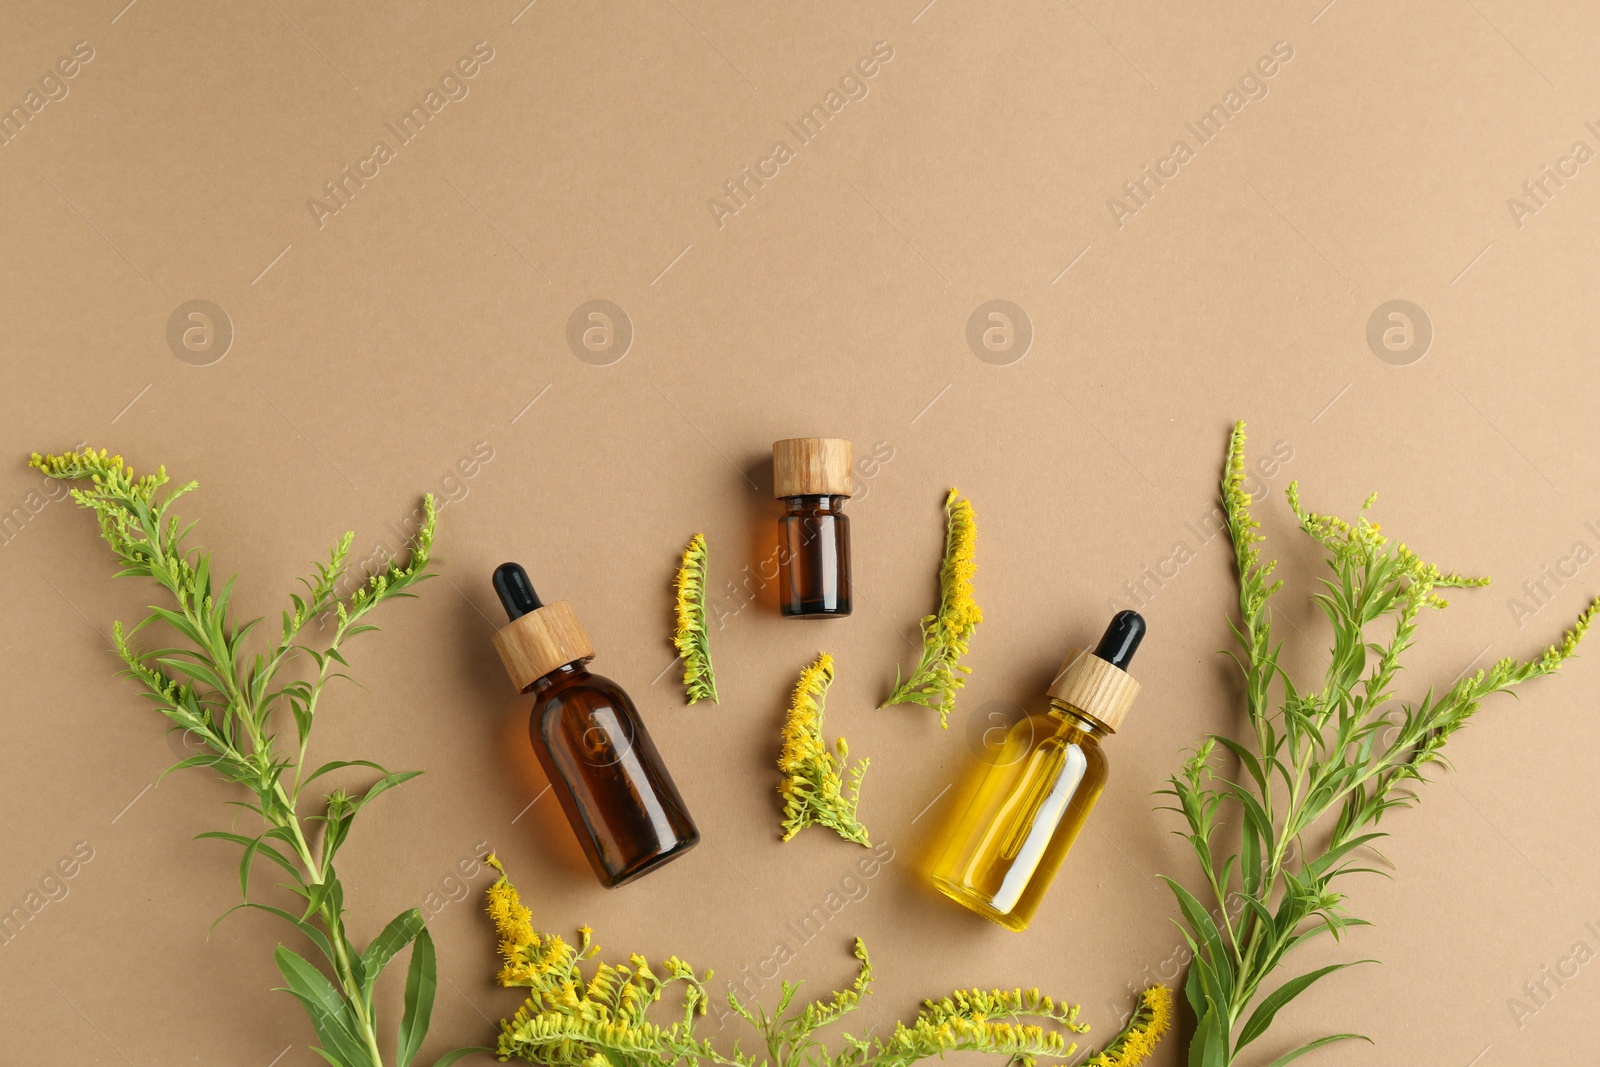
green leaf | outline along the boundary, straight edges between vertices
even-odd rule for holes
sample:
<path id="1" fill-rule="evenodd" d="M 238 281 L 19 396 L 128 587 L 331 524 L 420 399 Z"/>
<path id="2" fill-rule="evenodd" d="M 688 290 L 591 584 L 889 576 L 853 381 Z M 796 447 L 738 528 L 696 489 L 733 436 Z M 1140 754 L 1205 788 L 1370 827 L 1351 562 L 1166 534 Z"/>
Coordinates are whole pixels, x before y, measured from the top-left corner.
<path id="1" fill-rule="evenodd" d="M 1325 1036 L 1308 1043 L 1273 1061 L 1269 1067 L 1284 1067 L 1305 1054 L 1329 1044 L 1349 1040 L 1362 1040 L 1372 1045 L 1372 1040 L 1364 1035 L 1348 1033 Z"/>
<path id="2" fill-rule="evenodd" d="M 1199 1019 L 1205 1014 L 1205 995 L 1203 978 L 1198 968 L 1191 967 L 1184 984 L 1185 996 L 1194 1015 Z"/>
<path id="3" fill-rule="evenodd" d="M 382 793 L 388 790 L 422 774 L 422 771 L 408 771 L 387 774 L 372 785 L 352 806 L 352 814 L 359 810 Z"/>
<path id="4" fill-rule="evenodd" d="M 163 620 L 196 645 L 202 648 L 206 647 L 207 642 L 201 631 L 190 622 L 188 618 L 181 613 L 157 606 L 151 606 L 149 610 L 154 618 Z"/>
<path id="5" fill-rule="evenodd" d="M 355 1033 L 355 1026 L 347 1003 L 324 975 L 308 962 L 280 944 L 275 953 L 275 958 L 288 986 L 287 991 L 297 997 L 305 1007 L 315 1030 L 325 1049 L 347 1064 L 354 1065 L 370 1060 Z"/>
<path id="6" fill-rule="evenodd" d="M 1241 827 L 1240 875 L 1242 887 L 1247 895 L 1255 895 L 1261 891 L 1265 875 L 1262 865 L 1262 840 L 1252 820 L 1246 819 Z M 1226 882 L 1222 883 L 1226 887 Z"/>
<path id="7" fill-rule="evenodd" d="M 467 1047 L 454 1050 L 447 1053 L 435 1062 L 434 1067 L 449 1067 L 464 1056 L 475 1053 L 496 1054 L 496 1049 L 484 1047 Z"/>
<path id="8" fill-rule="evenodd" d="M 215 753 L 204 753 L 186 758 L 174 764 L 163 771 L 156 781 L 157 786 L 169 774 L 182 769 L 199 766 L 213 766 L 226 761 L 226 757 Z"/>
<path id="9" fill-rule="evenodd" d="M 1240 1032 L 1237 1048 L 1241 1049 L 1260 1036 L 1268 1029 L 1279 1010 L 1307 988 L 1326 975 L 1363 963 L 1374 963 L 1378 961 L 1369 959 L 1334 964 L 1323 967 L 1289 980 L 1262 999 Z"/>
<path id="10" fill-rule="evenodd" d="M 313 723 L 313 713 L 309 705 L 304 701 L 291 695 L 290 700 L 291 713 L 296 727 L 297 743 L 304 744 L 311 731 Z"/>
<path id="11" fill-rule="evenodd" d="M 399 1031 L 398 1059 L 399 1067 L 410 1067 L 428 1031 L 437 983 L 435 952 L 431 937 L 424 928 L 417 931 L 408 970 L 404 999 L 404 1013 Z"/>
<path id="12" fill-rule="evenodd" d="M 360 766 L 375 770 L 386 777 L 390 773 L 379 764 L 372 761 L 371 760 L 338 760 L 329 762 L 322 765 L 305 778 L 302 782 L 307 783 L 327 773 L 347 767 Z"/>
<path id="13" fill-rule="evenodd" d="M 1357 848 L 1388 836 L 1385 832 L 1374 832 L 1359 836 L 1344 842 L 1317 859 L 1307 864 L 1307 869 L 1319 874 L 1326 871 L 1343 856 Z"/>
<path id="14" fill-rule="evenodd" d="M 224 692 L 225 688 L 218 674 L 214 672 L 212 663 L 202 658 L 185 654 L 177 656 L 166 656 L 158 655 L 152 658 L 158 663 L 195 681 L 201 682 L 218 692 Z"/>
<path id="15" fill-rule="evenodd" d="M 290 912 L 273 906 L 255 902 L 246 902 L 229 909 L 217 922 L 237 909 L 248 908 L 258 910 L 272 914 L 288 922 L 311 941 L 320 950 L 331 965 L 336 965 L 336 957 L 330 942 L 320 929 L 302 921 Z"/>
<path id="16" fill-rule="evenodd" d="M 1190 1045 L 1188 1067 L 1230 1067 L 1227 1049 L 1227 1025 L 1216 1003 L 1207 998 L 1205 1011 L 1199 1015 L 1197 1028 Z"/>
<path id="17" fill-rule="evenodd" d="M 1260 789 L 1265 790 L 1268 786 L 1267 774 L 1259 758 L 1243 745 L 1223 735 L 1211 735 L 1235 756 Z"/>
<path id="18" fill-rule="evenodd" d="M 1231 1002 L 1233 988 L 1233 974 L 1230 958 L 1215 924 L 1203 905 L 1181 885 L 1171 878 L 1162 876 L 1176 897 L 1187 922 L 1205 952 L 1205 960 L 1209 961 L 1217 983 L 1215 998 L 1221 1005 Z M 1202 957 L 1197 953 L 1196 963 L 1202 962 Z"/>
<path id="19" fill-rule="evenodd" d="M 362 954 L 363 961 L 368 979 L 368 989 L 394 956 L 413 940 L 424 927 L 424 920 L 419 910 L 412 908 L 399 914 L 373 940 Z"/>
<path id="20" fill-rule="evenodd" d="M 298 881 L 301 881 L 301 873 L 298 867 L 274 848 L 263 843 L 264 838 L 275 835 L 268 833 L 256 838 L 250 838 L 244 835 L 221 831 L 210 831 L 196 835 L 195 840 L 206 839 L 217 839 L 226 840 L 243 846 L 245 850 L 240 869 L 241 895 L 248 898 L 247 890 L 250 860 L 258 852 L 276 863 Z"/>
<path id="21" fill-rule="evenodd" d="M 305 895 L 308 904 L 301 921 L 308 920 L 321 909 L 327 903 L 335 883 L 327 880 L 312 883 L 306 888 Z"/>

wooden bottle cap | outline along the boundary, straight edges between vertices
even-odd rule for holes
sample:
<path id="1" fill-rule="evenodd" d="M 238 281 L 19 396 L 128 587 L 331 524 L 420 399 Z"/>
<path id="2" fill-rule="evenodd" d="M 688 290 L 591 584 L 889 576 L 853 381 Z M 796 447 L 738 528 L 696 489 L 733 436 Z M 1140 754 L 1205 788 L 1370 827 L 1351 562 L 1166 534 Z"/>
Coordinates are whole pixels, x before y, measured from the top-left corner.
<path id="1" fill-rule="evenodd" d="M 568 601 L 557 601 L 527 613 L 510 622 L 494 634 L 493 642 L 511 679 L 519 692 L 525 692 L 540 678 L 564 665 L 578 661 L 586 662 L 595 656 L 595 650 L 581 627 Z"/>
<path id="2" fill-rule="evenodd" d="M 775 496 L 779 498 L 804 495 L 825 495 L 850 496 L 853 491 L 852 478 L 853 456 L 851 441 L 845 439 L 810 437 L 775 441 L 773 447 Z"/>
<path id="3" fill-rule="evenodd" d="M 1071 650 L 1047 693 L 1052 698 L 1070 706 L 1095 720 L 1113 733 L 1121 726 L 1133 701 L 1140 689 L 1140 684 L 1128 674 L 1087 650 L 1075 648 Z"/>

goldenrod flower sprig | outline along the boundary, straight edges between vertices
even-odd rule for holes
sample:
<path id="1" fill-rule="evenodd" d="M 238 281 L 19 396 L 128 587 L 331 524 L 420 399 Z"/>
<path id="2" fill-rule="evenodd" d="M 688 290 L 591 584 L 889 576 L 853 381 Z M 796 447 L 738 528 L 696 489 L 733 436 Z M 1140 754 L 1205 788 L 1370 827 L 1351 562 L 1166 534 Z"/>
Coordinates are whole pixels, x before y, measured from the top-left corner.
<path id="1" fill-rule="evenodd" d="M 1377 499 L 1369 496 L 1354 523 L 1304 509 L 1296 483 L 1288 486 L 1287 501 L 1302 530 L 1324 549 L 1331 574 L 1312 598 L 1332 625 L 1332 655 L 1321 679 L 1297 684 L 1279 664 L 1269 601 L 1284 583 L 1270 579 L 1276 563 L 1260 561 L 1260 536 L 1246 487 L 1243 422 L 1232 433 L 1220 489 L 1239 581 L 1236 661 L 1243 673 L 1248 732 L 1240 738 L 1212 734 L 1164 789 L 1196 855 L 1210 908 L 1176 880 L 1166 879 L 1178 901 L 1195 959 L 1185 992 L 1199 1019 L 1188 1062 L 1227 1067 L 1271 1027 L 1279 1010 L 1322 978 L 1356 964 L 1348 960 L 1324 965 L 1284 980 L 1273 980 L 1291 950 L 1326 932 L 1340 939 L 1362 922 L 1346 909 L 1343 877 L 1373 870 L 1365 856 L 1388 834 L 1376 828 L 1384 814 L 1415 803 L 1426 765 L 1442 761 L 1446 740 L 1472 718 L 1485 698 L 1556 671 L 1571 657 L 1600 610 L 1600 598 L 1585 609 L 1561 640 L 1528 662 L 1504 657 L 1490 669 L 1461 674 L 1440 693 L 1430 689 L 1416 701 L 1399 700 L 1394 688 L 1423 611 L 1448 607 L 1438 590 L 1484 586 L 1489 580 L 1443 571 L 1402 544 L 1394 545 L 1366 515 Z M 1342 1032 L 1318 1038 L 1278 1059 L 1280 1064 L 1324 1045 L 1363 1037 Z M 1239 772 L 1216 777 L 1213 761 L 1220 747 Z M 1237 840 L 1216 831 L 1237 825 Z"/>
<path id="2" fill-rule="evenodd" d="M 973 596 L 972 579 L 975 573 L 975 518 L 971 503 L 952 488 L 945 501 L 946 523 L 946 543 L 940 571 L 940 603 L 937 613 L 922 618 L 923 647 L 921 659 L 911 677 L 901 682 L 897 669 L 896 686 L 881 707 L 913 702 L 940 711 L 941 726 L 947 728 L 949 715 L 954 709 L 956 691 L 963 686 L 970 669 L 959 662 L 969 648 L 970 639 L 984 616 Z"/>
<path id="3" fill-rule="evenodd" d="M 673 642 L 684 664 L 683 682 L 688 703 L 692 704 L 702 700 L 719 701 L 709 647 L 706 606 L 706 583 L 708 572 L 708 550 L 704 534 L 696 533 L 685 548 L 675 580 L 675 627 Z"/>
<path id="4" fill-rule="evenodd" d="M 778 788 L 783 798 L 782 840 L 787 841 L 812 823 L 829 827 L 845 839 L 869 847 L 868 831 L 856 818 L 861 783 L 870 761 L 864 758 L 856 762 L 845 779 L 849 748 L 843 735 L 836 740 L 834 753 L 828 750 L 822 731 L 826 693 L 834 677 L 832 657 L 824 652 L 800 673 L 782 731 L 782 745 L 778 765 L 784 777 Z"/>
<path id="5" fill-rule="evenodd" d="M 588 927 L 580 928 L 577 945 L 535 930 L 530 915 L 496 857 L 488 860 L 503 875 L 488 890 L 488 910 L 499 934 L 500 985 L 528 989 L 527 999 L 512 1017 L 501 1022 L 496 1054 L 545 1067 L 645 1067 L 708 1064 L 724 1067 L 908 1067 L 922 1060 L 962 1051 L 1004 1057 L 1009 1065 L 1029 1067 L 1042 1058 L 1068 1060 L 1078 1051 L 1072 1037 L 1088 1032 L 1076 1006 L 1060 1004 L 1036 990 L 958 990 L 941 999 L 927 1001 L 910 1024 L 898 1023 L 886 1038 L 840 1035 L 835 1051 L 818 1034 L 854 1011 L 871 992 L 872 966 L 863 942 L 855 940 L 858 973 L 850 985 L 821 1000 L 796 1003 L 801 983 L 782 981 L 775 1010 L 744 1002 L 734 991 L 727 994 L 728 1013 L 754 1028 L 765 1058 L 741 1052 L 737 1041 L 730 1056 L 695 1034 L 696 1026 L 712 1007 L 707 985 L 714 977 L 673 956 L 654 969 L 642 955 L 632 954 L 625 965 L 594 962 L 599 950 Z M 1084 1061 L 1090 1067 L 1137 1067 L 1149 1054 L 1170 1022 L 1170 992 L 1159 985 L 1144 991 L 1126 1027 L 1101 1052 Z M 682 1000 L 664 1023 L 652 1022 L 651 1013 L 675 985 Z"/>
<path id="6" fill-rule="evenodd" d="M 412 945 L 394 1062 L 409 1067 L 428 1031 L 436 982 L 435 950 L 418 908 L 403 911 L 361 951 L 351 942 L 336 858 L 357 814 L 382 793 L 418 775 L 418 771 L 390 772 L 370 760 L 341 760 L 308 767 L 307 749 L 325 685 L 348 669 L 343 650 L 349 638 L 376 629 L 366 618 L 384 600 L 414 596 L 411 587 L 428 578 L 436 515 L 433 497 L 425 497 L 423 522 L 412 541 L 409 561 L 395 560 L 341 596 L 353 534 L 347 533 L 303 582 L 305 594 L 291 594 L 278 637 L 251 653 L 245 646 L 261 619 L 241 622 L 231 610 L 234 581 L 218 581 L 209 552 L 186 544 L 191 529 L 172 512 L 173 502 L 197 487 L 194 482 L 166 491 L 166 469 L 140 477 L 119 457 L 103 449 L 33 457 L 30 465 L 61 481 L 77 483 L 70 496 L 94 515 L 121 568 L 118 575 L 151 578 L 171 595 L 172 607 L 151 606 L 149 616 L 130 630 L 114 623 L 111 637 L 128 675 L 140 683 L 158 711 L 202 751 L 169 768 L 212 767 L 226 782 L 249 790 L 250 800 L 229 802 L 259 814 L 263 825 L 255 836 L 230 830 L 201 833 L 200 838 L 225 840 L 244 849 L 238 872 L 244 907 L 263 910 L 285 920 L 326 959 L 326 972 L 283 944 L 274 954 L 288 991 L 305 1005 L 325 1060 L 339 1067 L 383 1067 L 374 992 L 379 975 L 395 956 Z M 268 860 L 291 879 L 280 885 L 294 895 L 271 904 L 251 899 L 250 879 L 258 860 Z M 314 794 L 327 788 L 326 775 L 347 776 L 352 768 L 379 776 L 362 789 L 335 788 L 317 804 Z M 176 647 L 142 650 L 133 641 L 146 627 L 163 623 Z M 472 1050 L 459 1050 L 437 1061 L 441 1067 Z M 310 664 L 304 672 L 285 672 L 296 660 Z"/>
<path id="7" fill-rule="evenodd" d="M 1122 1031 L 1104 1048 L 1081 1063 L 1078 1067 L 1134 1067 L 1148 1057 L 1172 1024 L 1172 991 L 1165 986 L 1155 985 L 1142 990 L 1134 1012 Z"/>

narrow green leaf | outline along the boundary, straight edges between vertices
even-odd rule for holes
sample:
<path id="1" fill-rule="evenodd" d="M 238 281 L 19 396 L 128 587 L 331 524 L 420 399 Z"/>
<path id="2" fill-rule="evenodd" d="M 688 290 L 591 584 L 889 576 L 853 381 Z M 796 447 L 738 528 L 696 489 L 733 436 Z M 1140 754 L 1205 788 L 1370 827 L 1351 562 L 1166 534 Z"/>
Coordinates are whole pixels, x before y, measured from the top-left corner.
<path id="1" fill-rule="evenodd" d="M 435 952 L 431 937 L 424 927 L 415 936 L 404 996 L 404 1012 L 399 1032 L 398 1059 L 399 1067 L 410 1067 L 428 1031 L 437 983 Z"/>
<path id="2" fill-rule="evenodd" d="M 1246 819 L 1241 827 L 1240 875 L 1242 887 L 1247 895 L 1255 895 L 1261 893 L 1264 876 L 1262 864 L 1262 841 L 1253 821 Z"/>
<path id="3" fill-rule="evenodd" d="M 453 1050 L 447 1053 L 435 1062 L 434 1067 L 449 1067 L 464 1056 L 475 1053 L 496 1054 L 496 1049 L 484 1047 L 469 1047 Z"/>
<path id="4" fill-rule="evenodd" d="M 157 786 L 169 774 L 182 769 L 199 766 L 213 766 L 226 761 L 226 757 L 213 753 L 203 753 L 198 755 L 189 757 L 174 764 L 163 771 L 156 781 Z"/>
<path id="5" fill-rule="evenodd" d="M 1188 1067 L 1229 1067 L 1226 1052 L 1226 1024 L 1216 1005 L 1208 999 L 1203 1012 L 1199 1014 L 1197 1028 L 1189 1046 Z"/>
<path id="6" fill-rule="evenodd" d="M 303 1003 L 320 1040 L 327 1050 L 349 1064 L 360 1063 L 365 1056 L 362 1045 L 355 1035 L 355 1027 L 347 1003 L 323 974 L 307 961 L 280 944 L 275 953 L 275 958 L 288 986 L 288 991 Z"/>
<path id="7" fill-rule="evenodd" d="M 218 919 L 217 923 L 234 911 L 244 908 L 248 908 L 273 914 L 292 925 L 318 948 L 331 965 L 336 965 L 336 956 L 332 949 L 331 943 L 320 929 L 302 921 L 288 911 L 269 905 L 253 902 L 245 902 L 231 908 Z"/>
<path id="8" fill-rule="evenodd" d="M 1217 927 L 1203 905 L 1179 883 L 1168 877 L 1162 876 L 1176 897 L 1190 929 L 1194 932 L 1215 971 L 1218 984 L 1217 999 L 1220 1004 L 1227 1004 L 1232 1000 L 1233 976 L 1230 959 Z"/>
<path id="9" fill-rule="evenodd" d="M 331 761 L 320 766 L 302 781 L 308 783 L 324 774 L 347 767 L 360 766 L 375 770 L 386 777 L 390 773 L 379 764 L 372 761 L 360 759 L 356 760 L 341 760 Z"/>
<path id="10" fill-rule="evenodd" d="M 325 880 L 310 884 L 306 889 L 305 895 L 307 902 L 306 910 L 302 917 L 302 921 L 308 920 L 321 909 L 328 899 L 331 889 L 331 883 Z"/>
<path id="11" fill-rule="evenodd" d="M 274 848 L 263 843 L 263 839 L 270 834 L 265 834 L 253 839 L 243 835 L 220 831 L 210 831 L 196 835 L 195 840 L 206 839 L 217 839 L 226 840 L 243 846 L 246 850 L 246 856 L 252 856 L 257 853 L 266 856 L 285 870 L 298 880 L 302 877 L 298 867 Z M 244 890 L 246 884 L 246 871 L 241 867 L 241 889 Z"/>
<path id="12" fill-rule="evenodd" d="M 1286 982 L 1262 999 L 1240 1032 L 1237 1047 L 1241 1049 L 1260 1036 L 1269 1028 L 1277 1012 L 1294 998 L 1321 978 L 1338 971 L 1363 963 L 1376 963 L 1376 960 L 1367 959 L 1329 965 L 1296 977 Z"/>
<path id="13" fill-rule="evenodd" d="M 1373 832 L 1353 838 L 1332 849 L 1317 859 L 1307 864 L 1307 868 L 1317 873 L 1321 873 L 1327 870 L 1342 857 L 1352 851 L 1373 841 L 1388 837 L 1386 832 Z"/>
<path id="14" fill-rule="evenodd" d="M 419 909 L 413 908 L 397 915 L 370 944 L 362 954 L 370 985 L 399 951 L 412 941 L 424 927 L 424 921 Z"/>
<path id="15" fill-rule="evenodd" d="M 1197 1019 L 1201 1019 L 1205 1013 L 1205 999 L 1204 982 L 1199 969 L 1191 967 L 1184 984 L 1184 991 L 1191 1010 Z"/>
<path id="16" fill-rule="evenodd" d="M 1372 1040 L 1364 1035 L 1348 1033 L 1325 1036 L 1308 1043 L 1273 1061 L 1269 1067 L 1284 1067 L 1305 1054 L 1332 1043 L 1350 1040 L 1362 1040 L 1372 1045 Z"/>
<path id="17" fill-rule="evenodd" d="M 244 846 L 239 867 L 239 878 L 242 897 L 247 903 L 249 899 L 248 890 L 249 880 L 253 858 L 261 844 L 260 839 L 256 838 Z"/>
<path id="18" fill-rule="evenodd" d="M 388 774 L 381 778 L 371 786 L 361 798 L 354 802 L 352 809 L 352 813 L 359 810 L 382 793 L 388 790 L 422 774 L 422 771 L 408 771 Z"/>
<path id="19" fill-rule="evenodd" d="M 1267 790 L 1267 774 L 1258 757 L 1247 748 L 1234 740 L 1220 734 L 1212 736 L 1235 756 L 1260 789 Z"/>

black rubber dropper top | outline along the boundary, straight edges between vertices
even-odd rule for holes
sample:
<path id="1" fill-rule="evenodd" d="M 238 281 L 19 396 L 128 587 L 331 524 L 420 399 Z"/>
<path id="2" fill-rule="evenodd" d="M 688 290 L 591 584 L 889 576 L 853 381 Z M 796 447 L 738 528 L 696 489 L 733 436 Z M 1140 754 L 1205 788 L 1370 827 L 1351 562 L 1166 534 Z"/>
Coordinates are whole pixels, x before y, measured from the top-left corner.
<path id="1" fill-rule="evenodd" d="M 510 620 L 515 620 L 543 606 L 524 567 L 518 563 L 508 562 L 496 568 L 492 580 L 495 591 Z"/>
<path id="2" fill-rule="evenodd" d="M 1123 610 L 1112 619 L 1094 652 L 1097 657 L 1124 671 L 1139 646 L 1147 630 L 1145 620 L 1137 611 Z"/>

